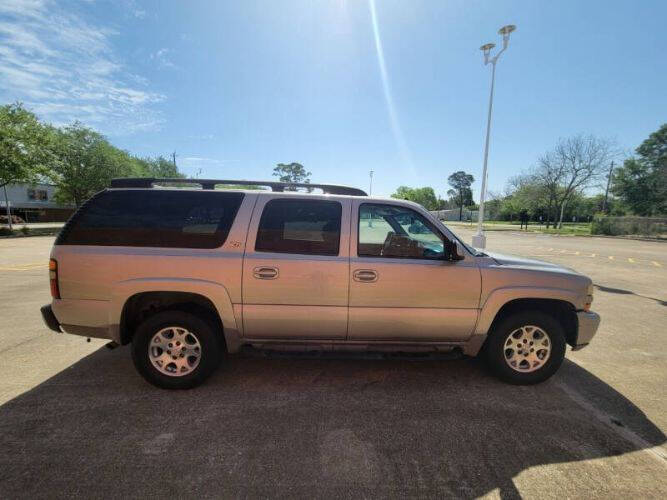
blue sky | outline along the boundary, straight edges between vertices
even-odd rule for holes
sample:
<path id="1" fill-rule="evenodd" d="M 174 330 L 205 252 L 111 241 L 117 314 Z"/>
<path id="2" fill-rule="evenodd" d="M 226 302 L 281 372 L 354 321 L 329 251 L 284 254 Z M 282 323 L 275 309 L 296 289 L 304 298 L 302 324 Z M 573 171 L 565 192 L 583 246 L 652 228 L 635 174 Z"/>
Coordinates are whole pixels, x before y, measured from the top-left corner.
<path id="1" fill-rule="evenodd" d="M 498 65 L 489 168 L 489 190 L 502 191 L 508 178 L 527 168 L 560 138 L 582 132 L 613 138 L 629 152 L 667 119 L 667 1 L 527 1 L 375 0 L 377 39 L 369 0 L 160 1 L 120 0 L 115 1 L 1 0 L 0 5 L 0 103 L 22 100 L 42 118 L 60 125 L 77 119 L 105 133 L 113 143 L 137 155 L 168 155 L 175 150 L 181 171 L 206 177 L 268 179 L 275 163 L 296 161 L 305 165 L 315 182 L 343 183 L 368 189 L 368 170 L 375 170 L 373 194 L 390 195 L 398 185 L 431 186 L 444 196 L 447 176 L 460 168 L 475 175 L 475 197 L 479 191 L 491 66 L 484 67 L 479 46 L 491 40 L 499 45 L 498 27 L 512 22 L 518 27 Z"/>

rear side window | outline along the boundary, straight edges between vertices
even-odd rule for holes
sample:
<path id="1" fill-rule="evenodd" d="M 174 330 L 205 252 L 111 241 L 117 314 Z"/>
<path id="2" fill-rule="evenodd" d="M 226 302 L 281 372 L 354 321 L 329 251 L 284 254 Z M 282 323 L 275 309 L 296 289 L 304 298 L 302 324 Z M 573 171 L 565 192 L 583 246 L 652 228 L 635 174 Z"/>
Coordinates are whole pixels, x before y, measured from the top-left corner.
<path id="1" fill-rule="evenodd" d="M 340 202 L 315 200 L 299 200 L 277 199 L 268 202 L 264 208 L 260 221 L 255 248 L 256 251 L 319 255 L 338 255 L 339 249 L 342 207 Z"/>
<path id="2" fill-rule="evenodd" d="M 138 247 L 206 248 L 220 247 L 226 239 L 244 195 L 240 193 L 231 193 L 166 190 L 133 190 L 129 191 L 105 191 L 95 196 L 77 212 L 59 235 L 56 244 L 65 245 L 129 246 Z"/>

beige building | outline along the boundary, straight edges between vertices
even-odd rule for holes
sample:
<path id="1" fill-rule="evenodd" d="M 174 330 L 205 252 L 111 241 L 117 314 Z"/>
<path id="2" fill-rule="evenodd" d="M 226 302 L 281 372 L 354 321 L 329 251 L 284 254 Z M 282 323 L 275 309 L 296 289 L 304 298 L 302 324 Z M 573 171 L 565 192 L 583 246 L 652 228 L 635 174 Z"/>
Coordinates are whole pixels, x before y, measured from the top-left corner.
<path id="1" fill-rule="evenodd" d="M 7 185 L 4 189 L 0 189 L 0 220 L 6 223 L 7 207 L 7 202 L 12 215 L 19 217 L 25 222 L 64 222 L 71 216 L 75 209 L 74 205 L 62 205 L 55 202 L 55 186 L 47 184 L 37 184 L 17 183 Z"/>

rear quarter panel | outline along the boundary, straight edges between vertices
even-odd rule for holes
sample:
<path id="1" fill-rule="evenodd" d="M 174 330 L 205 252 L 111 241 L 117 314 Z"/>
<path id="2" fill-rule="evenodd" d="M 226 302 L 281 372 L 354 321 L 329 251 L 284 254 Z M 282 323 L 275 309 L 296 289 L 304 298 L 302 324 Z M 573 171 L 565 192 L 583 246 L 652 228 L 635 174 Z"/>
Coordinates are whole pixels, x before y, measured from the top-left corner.
<path id="1" fill-rule="evenodd" d="M 52 248 L 51 257 L 57 260 L 61 300 L 53 300 L 54 313 L 61 324 L 98 327 L 105 325 L 112 330 L 118 326 L 123 305 L 128 298 L 137 293 L 148 291 L 181 291 L 199 293 L 213 302 L 219 310 L 224 326 L 238 328 L 232 304 L 241 303 L 241 285 L 242 261 L 250 216 L 257 195 L 246 194 L 225 242 L 221 247 L 213 249 L 198 249 L 57 245 Z"/>

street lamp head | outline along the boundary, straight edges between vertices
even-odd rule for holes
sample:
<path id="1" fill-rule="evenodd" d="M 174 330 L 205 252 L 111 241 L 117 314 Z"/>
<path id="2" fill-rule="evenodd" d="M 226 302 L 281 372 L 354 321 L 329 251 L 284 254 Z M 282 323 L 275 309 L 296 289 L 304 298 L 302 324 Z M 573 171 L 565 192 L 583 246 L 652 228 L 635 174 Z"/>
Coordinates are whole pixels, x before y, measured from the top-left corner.
<path id="1" fill-rule="evenodd" d="M 488 56 L 490 52 L 490 50 L 494 48 L 496 44 L 492 43 L 488 43 L 480 47 L 480 50 L 482 50 L 485 56 Z"/>
<path id="2" fill-rule="evenodd" d="M 503 36 L 503 39 L 508 39 L 510 34 L 517 29 L 515 25 L 506 25 L 501 28 L 498 33 Z"/>

